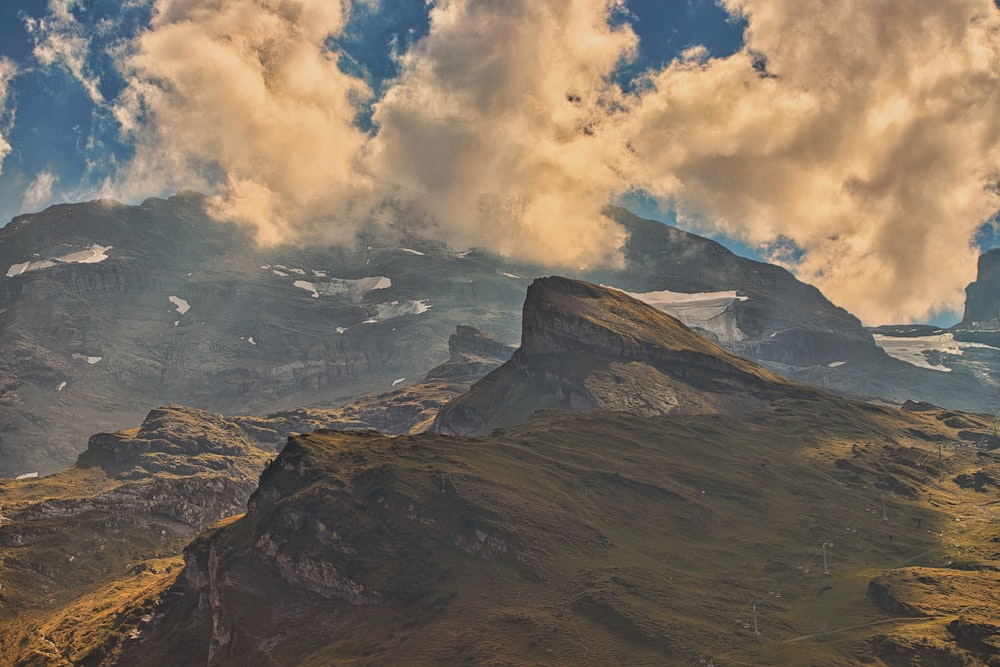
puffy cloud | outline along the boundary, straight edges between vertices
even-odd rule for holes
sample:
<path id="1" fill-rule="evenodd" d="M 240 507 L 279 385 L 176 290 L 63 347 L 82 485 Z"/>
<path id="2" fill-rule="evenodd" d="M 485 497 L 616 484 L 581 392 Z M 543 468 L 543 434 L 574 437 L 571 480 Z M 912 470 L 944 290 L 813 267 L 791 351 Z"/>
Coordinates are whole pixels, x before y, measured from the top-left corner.
<path id="1" fill-rule="evenodd" d="M 1000 208 L 997 187 L 1000 170 L 1000 12 L 991 0 L 936 1 L 843 0 L 803 3 L 793 0 L 725 0 L 726 8 L 749 18 L 745 49 L 726 59 L 690 58 L 650 76 L 651 87 L 632 109 L 630 134 L 641 170 L 634 178 L 660 197 L 673 201 L 690 223 L 763 244 L 795 245 L 791 269 L 870 323 L 916 319 L 961 303 L 961 288 L 974 277 L 976 252 L 969 246 L 976 229 Z"/>
<path id="2" fill-rule="evenodd" d="M 129 85 L 116 104 L 115 114 L 125 132 L 134 139 L 136 152 L 124 182 L 110 188 L 126 196 L 189 187 L 217 194 L 212 203 L 213 214 L 252 225 L 261 243 L 287 240 L 321 224 L 340 230 L 353 225 L 352 208 L 367 198 L 368 181 L 357 165 L 367 136 L 353 124 L 359 103 L 371 96 L 365 83 L 339 70 L 336 55 L 325 46 L 328 37 L 342 32 L 349 10 L 348 0 L 158 0 L 151 28 L 140 35 L 121 65 Z"/>
<path id="3" fill-rule="evenodd" d="M 51 170 L 40 171 L 27 188 L 23 196 L 22 203 L 22 210 L 27 211 L 34 211 L 39 209 L 45 204 L 51 201 L 53 187 L 59 180 L 59 176 Z"/>
<path id="4" fill-rule="evenodd" d="M 456 245 L 486 245 L 501 253 L 570 267 L 615 259 L 623 232 L 600 213 L 605 205 L 630 188 L 641 188 L 675 207 L 686 223 L 772 248 L 776 258 L 869 322 L 915 319 L 961 303 L 961 288 L 974 277 L 976 253 L 969 244 L 977 227 L 997 211 L 1000 174 L 1000 11 L 991 0 L 820 0 L 722 0 L 727 11 L 747 18 L 744 49 L 718 59 L 696 46 L 625 94 L 613 81 L 622 63 L 635 55 L 638 41 L 626 22 L 615 19 L 625 0 L 439 0 L 431 5 L 429 33 L 399 56 L 400 74 L 375 101 L 367 83 L 340 70 L 332 39 L 344 33 L 351 0 L 155 0 L 155 19 L 119 60 L 128 85 L 115 102 L 115 115 L 136 149 L 124 181 L 108 187 L 128 199 L 185 187 L 214 192 L 213 213 L 253 225 L 262 242 L 324 235 L 327 240 L 348 239 L 367 218 L 394 215 Z M 372 104 L 375 128 L 369 136 L 354 122 L 360 108 Z"/>
<path id="5" fill-rule="evenodd" d="M 623 100 L 620 90 L 608 81 L 618 65 L 633 54 L 637 39 L 628 27 L 611 28 L 609 18 L 622 3 L 615 0 L 514 0 L 510 2 L 443 0 L 433 8 L 429 35 L 401 57 L 402 75 L 377 104 L 374 119 L 380 130 L 369 148 L 372 170 L 378 179 L 426 214 L 437 233 L 459 244 L 485 244 L 504 254 L 570 266 L 613 259 L 624 236 L 621 232 L 600 210 L 627 186 L 621 175 L 628 161 L 618 129 Z"/>

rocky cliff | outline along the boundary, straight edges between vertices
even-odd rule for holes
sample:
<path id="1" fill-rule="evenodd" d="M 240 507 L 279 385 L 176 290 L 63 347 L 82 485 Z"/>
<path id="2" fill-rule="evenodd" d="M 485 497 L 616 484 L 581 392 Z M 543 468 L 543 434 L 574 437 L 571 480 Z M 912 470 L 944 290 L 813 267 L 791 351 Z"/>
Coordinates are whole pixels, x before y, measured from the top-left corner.
<path id="1" fill-rule="evenodd" d="M 578 410 L 622 410 L 647 415 L 710 412 L 741 412 L 762 407 L 779 398 L 806 395 L 813 392 L 779 377 L 758 365 L 735 356 L 659 310 L 618 291 L 560 277 L 538 278 L 528 289 L 522 316 L 522 344 L 511 360 L 474 385 L 467 394 L 446 405 L 435 420 L 433 431 L 450 434 L 478 433 L 524 421 L 535 409 L 550 408 Z"/>
<path id="2" fill-rule="evenodd" d="M 995 249 L 980 255 L 976 281 L 967 285 L 965 308 L 962 321 L 952 329 L 958 339 L 988 344 L 1000 348 L 1000 249 Z"/>

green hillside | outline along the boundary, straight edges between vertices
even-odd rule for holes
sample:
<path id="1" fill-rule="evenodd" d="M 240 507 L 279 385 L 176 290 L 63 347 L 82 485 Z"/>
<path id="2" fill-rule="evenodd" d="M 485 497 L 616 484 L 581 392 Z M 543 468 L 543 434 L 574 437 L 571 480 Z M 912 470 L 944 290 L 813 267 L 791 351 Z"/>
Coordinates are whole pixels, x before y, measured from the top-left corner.
<path id="1" fill-rule="evenodd" d="M 911 413 L 826 398 L 781 401 L 766 410 L 731 418 L 714 415 L 644 418 L 622 413 L 539 412 L 529 423 L 482 438 L 452 438 L 429 434 L 392 439 L 373 434 L 322 432 L 295 437 L 265 473 L 246 517 L 204 535 L 186 551 L 187 569 L 161 619 L 150 623 L 124 656 L 151 664 L 463 664 L 966 665 L 987 664 L 999 650 L 1000 530 L 995 519 L 1000 471 L 997 455 L 971 447 L 972 439 L 990 431 L 988 420 L 938 411 Z"/>

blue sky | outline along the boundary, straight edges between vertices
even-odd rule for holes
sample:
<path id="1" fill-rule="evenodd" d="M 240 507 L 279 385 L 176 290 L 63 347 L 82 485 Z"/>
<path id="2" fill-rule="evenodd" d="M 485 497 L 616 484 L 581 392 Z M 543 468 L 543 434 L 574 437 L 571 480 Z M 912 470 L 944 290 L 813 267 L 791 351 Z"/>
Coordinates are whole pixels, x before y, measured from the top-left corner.
<path id="1" fill-rule="evenodd" d="M 954 321 L 979 251 L 998 245 L 994 227 L 1000 202 L 999 12 L 993 0 L 914 0 L 904 5 L 846 0 L 825 16 L 793 0 L 513 0 L 504 4 L 467 0 L 354 0 L 345 25 L 334 0 L 292 0 L 280 10 L 248 0 L 203 3 L 162 0 L 6 0 L 0 10 L 0 221 L 59 202 L 110 196 L 132 201 L 190 186 L 216 196 L 216 216 L 247 223 L 263 242 L 294 240 L 324 228 L 324 238 L 349 237 L 359 218 L 403 209 L 450 242 L 489 245 L 501 252 L 570 266 L 603 260 L 616 235 L 600 221 L 599 208 L 610 201 L 715 238 L 744 255 L 780 262 L 867 321 Z"/>

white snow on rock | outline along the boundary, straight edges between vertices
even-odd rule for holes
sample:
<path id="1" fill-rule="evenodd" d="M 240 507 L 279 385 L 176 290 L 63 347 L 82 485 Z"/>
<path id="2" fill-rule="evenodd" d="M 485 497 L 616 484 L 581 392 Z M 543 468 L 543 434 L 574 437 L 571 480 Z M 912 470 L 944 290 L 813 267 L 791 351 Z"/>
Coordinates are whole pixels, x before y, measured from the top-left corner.
<path id="1" fill-rule="evenodd" d="M 325 270 L 319 270 L 313 269 L 312 272 L 313 273 L 315 277 L 319 277 L 323 278 L 328 277 L 328 272 Z"/>
<path id="2" fill-rule="evenodd" d="M 172 296 L 168 296 L 168 300 L 175 305 L 177 312 L 182 315 L 186 314 L 189 311 L 190 307 L 189 303 L 184 299 L 174 295 L 170 295 Z"/>
<path id="3" fill-rule="evenodd" d="M 271 270 L 276 276 L 283 277 L 288 277 L 289 275 L 288 273 L 275 269 Z"/>
<path id="4" fill-rule="evenodd" d="M 102 246 L 95 243 L 84 249 L 73 251 L 55 258 L 32 260 L 12 265 L 6 273 L 6 277 L 14 277 L 32 271 L 49 268 L 62 263 L 69 263 L 90 264 L 102 262 L 108 258 L 108 252 L 114 246 Z"/>
<path id="5" fill-rule="evenodd" d="M 406 378 L 405 377 L 394 380 L 392 383 L 392 386 L 396 386 L 400 384 L 406 380 Z"/>
<path id="6" fill-rule="evenodd" d="M 321 296 L 345 296 L 358 303 L 367 293 L 376 290 L 386 289 L 392 286 L 392 282 L 390 278 L 383 276 L 374 276 L 358 279 L 346 279 L 334 278 L 322 281 L 313 281 L 297 280 L 292 284 L 296 287 L 311 292 L 314 298 Z"/>
<path id="7" fill-rule="evenodd" d="M 347 330 L 347 328 L 343 327 L 338 327 L 334 330 L 339 334 L 344 334 Z"/>
<path id="8" fill-rule="evenodd" d="M 679 320 L 688 327 L 701 329 L 711 332 L 723 343 L 732 343 L 744 340 L 744 334 L 739 328 L 731 308 L 735 302 L 748 300 L 747 296 L 739 296 L 735 290 L 697 293 L 683 293 L 666 290 L 636 293 L 619 290 L 632 297 L 671 315 Z M 606 286 L 615 289 L 620 289 L 613 286 Z"/>
<path id="9" fill-rule="evenodd" d="M 399 317 L 409 315 L 418 315 L 426 312 L 434 306 L 425 300 L 403 301 L 405 302 L 394 301 L 376 305 L 376 314 L 373 319 L 380 322 Z"/>
<path id="10" fill-rule="evenodd" d="M 498 272 L 499 275 L 510 278 L 515 279 L 521 279 L 521 276 L 512 273 L 506 272 Z"/>
<path id="11" fill-rule="evenodd" d="M 402 251 L 410 254 L 419 256 L 423 256 L 426 254 L 422 252 L 414 249 L 406 248 L 401 248 Z"/>
<path id="12" fill-rule="evenodd" d="M 256 342 L 252 336 L 251 336 L 247 338 L 247 342 L 251 345 L 256 346 Z"/>
<path id="13" fill-rule="evenodd" d="M 83 360 L 92 365 L 96 364 L 102 361 L 103 357 L 99 356 L 89 356 L 77 353 L 73 353 L 71 357 L 75 360 Z"/>
<path id="14" fill-rule="evenodd" d="M 311 292 L 311 296 L 314 298 L 319 298 L 319 293 L 316 284 L 308 281 L 302 280 L 297 280 L 293 282 L 293 286 Z"/>
<path id="15" fill-rule="evenodd" d="M 949 372 L 953 370 L 947 366 L 931 364 L 927 356 L 933 353 L 961 356 L 965 350 L 974 348 L 993 349 L 989 346 L 980 343 L 956 341 L 950 332 L 936 335 L 919 337 L 897 337 L 874 334 L 875 343 L 891 356 L 905 362 L 918 367 L 943 372 Z"/>
<path id="16" fill-rule="evenodd" d="M 26 473 L 16 476 L 16 480 L 32 479 L 40 477 L 38 472 L 29 472 L 31 473 Z"/>
<path id="17" fill-rule="evenodd" d="M 302 269 L 296 268 L 290 268 L 289 271 L 298 275 L 306 275 L 306 271 Z"/>
<path id="18" fill-rule="evenodd" d="M 67 381 L 62 381 L 61 383 L 57 385 L 56 390 L 57 392 L 61 392 L 67 385 Z"/>
<path id="19" fill-rule="evenodd" d="M 828 364 L 828 367 L 833 368 L 837 368 L 847 363 L 844 361 L 836 361 Z"/>

